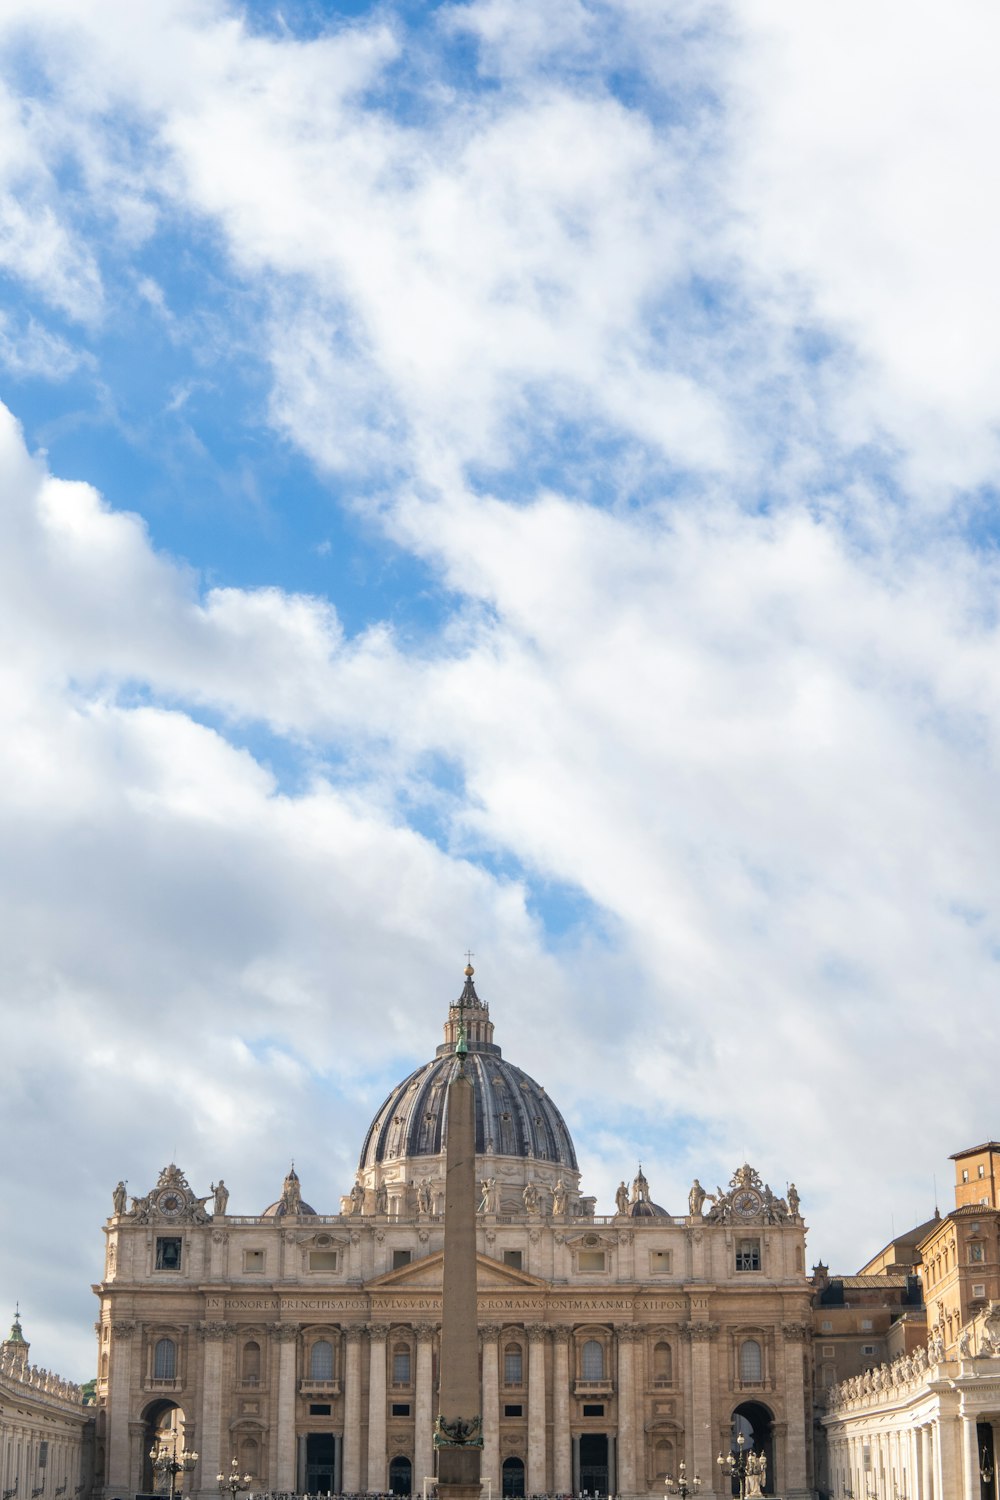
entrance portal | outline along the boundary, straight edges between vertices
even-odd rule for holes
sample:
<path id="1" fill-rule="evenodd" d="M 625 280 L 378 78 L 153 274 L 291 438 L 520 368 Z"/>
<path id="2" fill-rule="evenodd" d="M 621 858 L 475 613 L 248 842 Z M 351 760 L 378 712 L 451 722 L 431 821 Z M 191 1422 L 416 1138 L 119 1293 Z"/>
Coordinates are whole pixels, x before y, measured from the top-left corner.
<path id="1" fill-rule="evenodd" d="M 584 1433 L 580 1437 L 580 1466 L 579 1489 L 583 1493 L 607 1495 L 609 1488 L 609 1446 L 607 1434 Z"/>
<path id="2" fill-rule="evenodd" d="M 389 1467 L 389 1487 L 391 1494 L 399 1496 L 409 1496 L 412 1491 L 412 1466 L 408 1457 L 398 1456 L 391 1460 Z"/>
<path id="3" fill-rule="evenodd" d="M 773 1417 L 769 1409 L 759 1402 L 745 1402 L 738 1406 L 733 1413 L 732 1448 L 735 1453 L 737 1436 L 741 1431 L 745 1438 L 745 1448 L 759 1454 L 763 1453 L 767 1460 L 766 1478 L 763 1488 L 764 1494 L 774 1494 L 776 1486 L 773 1435 Z M 739 1485 L 734 1477 L 732 1494 L 739 1495 Z"/>
<path id="4" fill-rule="evenodd" d="M 306 1464 L 305 1487 L 308 1494 L 332 1494 L 335 1490 L 335 1456 L 336 1448 L 334 1434 L 312 1433 L 306 1436 Z"/>
<path id="5" fill-rule="evenodd" d="M 523 1461 L 516 1457 L 511 1457 L 504 1460 L 502 1468 L 502 1494 L 505 1500 L 520 1500 L 525 1494 L 525 1473 Z"/>

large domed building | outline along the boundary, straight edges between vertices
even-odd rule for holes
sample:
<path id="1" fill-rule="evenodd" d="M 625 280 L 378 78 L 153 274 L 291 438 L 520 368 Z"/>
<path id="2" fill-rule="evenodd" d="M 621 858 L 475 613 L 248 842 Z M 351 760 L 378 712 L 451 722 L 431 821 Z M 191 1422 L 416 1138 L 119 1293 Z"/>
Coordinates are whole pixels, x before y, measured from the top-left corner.
<path id="1" fill-rule="evenodd" d="M 98 1500 L 152 1493 L 155 1455 L 192 1452 L 187 1488 L 194 1500 L 218 1500 L 218 1475 L 245 1474 L 254 1493 L 420 1493 L 433 1478 L 444 1233 L 444 1147 L 448 1086 L 461 1031 L 475 1091 L 478 1198 L 476 1228 L 484 1483 L 495 1497 L 545 1494 L 662 1495 L 667 1474 L 700 1473 L 702 1495 L 730 1494 L 715 1458 L 741 1429 L 767 1457 L 767 1492 L 806 1500 L 811 1444 L 807 1372 L 811 1290 L 804 1268 L 805 1231 L 796 1194 L 778 1198 L 747 1163 L 712 1195 L 693 1184 L 685 1212 L 676 1215 L 654 1202 L 641 1166 L 630 1186 L 606 1184 L 607 1213 L 582 1188 L 574 1145 L 563 1117 L 543 1086 L 504 1057 L 469 967 L 434 1056 L 394 1088 L 363 1133 L 356 1180 L 329 1210 L 310 1183 L 311 1208 L 293 1165 L 276 1200 L 260 1213 L 233 1212 L 223 1180 L 200 1196 L 172 1163 L 145 1195 L 128 1199 L 119 1182 L 108 1223 L 99 1320 Z"/>
<path id="2" fill-rule="evenodd" d="M 473 968 L 468 964 L 462 994 L 450 1005 L 442 1042 L 433 1059 L 409 1075 L 390 1094 L 377 1113 L 364 1139 L 358 1174 L 366 1208 L 374 1212 L 380 1203 L 393 1218 L 417 1209 L 421 1190 L 435 1213 L 443 1206 L 447 1087 L 459 1066 L 455 1051 L 461 1025 L 467 1044 L 466 1070 L 474 1084 L 477 1169 L 481 1181 L 495 1180 L 497 1212 L 523 1212 L 525 1191 L 543 1206 L 561 1193 L 567 1205 L 591 1213 L 595 1199 L 581 1199 L 575 1149 L 563 1116 L 540 1084 L 501 1056 L 487 1006 L 476 993 Z M 351 1211 L 350 1196 L 344 1202 L 344 1210 Z"/>

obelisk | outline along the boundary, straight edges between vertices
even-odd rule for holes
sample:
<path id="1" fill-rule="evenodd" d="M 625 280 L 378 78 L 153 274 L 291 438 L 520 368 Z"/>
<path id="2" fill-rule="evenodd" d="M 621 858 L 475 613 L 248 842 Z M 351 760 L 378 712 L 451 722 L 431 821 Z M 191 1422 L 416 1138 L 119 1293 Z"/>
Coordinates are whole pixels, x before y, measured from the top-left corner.
<path id="1" fill-rule="evenodd" d="M 438 1414 L 433 1442 L 437 1451 L 438 1491 L 443 1500 L 479 1500 L 482 1436 L 478 1343 L 476 1224 L 475 1093 L 467 1068 L 467 1045 L 464 1020 L 460 1020 L 455 1052 L 459 1066 L 447 1088 L 446 1169 L 442 1323 Z"/>

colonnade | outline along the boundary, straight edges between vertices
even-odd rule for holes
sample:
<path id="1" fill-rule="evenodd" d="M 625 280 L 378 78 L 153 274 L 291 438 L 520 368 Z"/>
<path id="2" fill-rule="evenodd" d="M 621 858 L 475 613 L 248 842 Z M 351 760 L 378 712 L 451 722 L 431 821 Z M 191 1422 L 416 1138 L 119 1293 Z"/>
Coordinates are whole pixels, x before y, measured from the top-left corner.
<path id="1" fill-rule="evenodd" d="M 880 1425 L 863 1428 L 859 1422 L 855 1430 L 836 1435 L 829 1443 L 829 1482 L 836 1493 L 899 1495 L 915 1500 L 1000 1500 L 1000 1476 L 996 1471 L 996 1456 L 1000 1451 L 1000 1415 L 987 1417 L 972 1410 L 943 1411 L 915 1414 L 904 1409 L 892 1414 L 898 1420 L 891 1426 Z M 984 1466 L 979 1429 L 981 1423 L 991 1428 L 993 1438 L 989 1464 Z"/>

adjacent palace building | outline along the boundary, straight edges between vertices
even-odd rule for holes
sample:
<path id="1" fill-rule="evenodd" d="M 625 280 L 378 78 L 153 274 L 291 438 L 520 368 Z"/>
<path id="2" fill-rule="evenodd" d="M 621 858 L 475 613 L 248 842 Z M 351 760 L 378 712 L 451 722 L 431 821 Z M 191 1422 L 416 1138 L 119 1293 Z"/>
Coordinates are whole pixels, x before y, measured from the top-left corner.
<path id="1" fill-rule="evenodd" d="M 795 1187 L 779 1198 L 746 1163 L 715 1193 L 693 1183 L 686 1212 L 677 1216 L 653 1202 L 643 1171 L 618 1189 L 615 1214 L 601 1217 L 582 1188 L 572 1139 L 557 1107 L 539 1084 L 504 1058 L 469 968 L 434 1058 L 400 1083 L 379 1110 L 363 1141 L 356 1181 L 332 1214 L 308 1205 L 293 1167 L 278 1200 L 253 1217 L 230 1215 L 224 1182 L 200 1198 L 174 1164 L 164 1168 L 147 1195 L 127 1201 L 123 1183 L 116 1189 L 100 1286 L 96 1489 L 107 1500 L 123 1500 L 154 1491 L 153 1453 L 181 1465 L 176 1488 L 205 1497 L 218 1494 L 217 1475 L 235 1469 L 253 1491 L 420 1492 L 434 1473 L 433 1435 L 442 1287 L 445 1097 L 462 1022 L 475 1086 L 478 1180 L 478 1283 L 484 1489 L 497 1496 L 583 1493 L 662 1494 L 666 1476 L 700 1474 L 702 1495 L 732 1493 L 716 1455 L 730 1451 L 735 1426 L 766 1460 L 765 1492 L 793 1499 L 813 1494 L 812 1284 L 805 1271 L 805 1231 Z"/>

